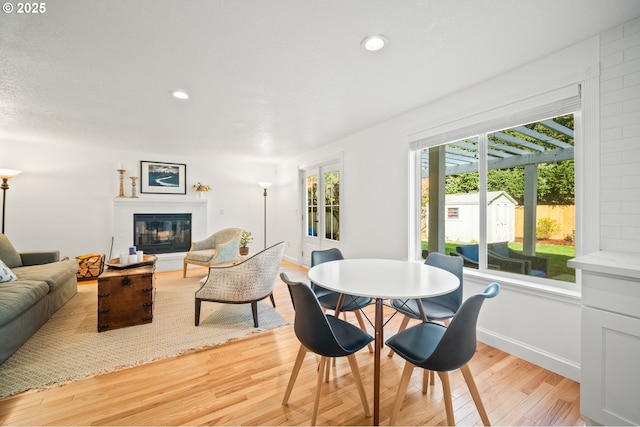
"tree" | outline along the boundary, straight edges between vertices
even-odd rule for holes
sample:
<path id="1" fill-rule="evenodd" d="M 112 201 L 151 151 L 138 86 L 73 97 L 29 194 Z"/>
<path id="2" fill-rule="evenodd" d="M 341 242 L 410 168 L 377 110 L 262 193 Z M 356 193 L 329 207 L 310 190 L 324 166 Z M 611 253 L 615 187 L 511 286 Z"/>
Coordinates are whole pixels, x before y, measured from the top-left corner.
<path id="1" fill-rule="evenodd" d="M 575 199 L 574 160 L 567 160 L 556 163 L 544 163 L 538 165 L 537 194 L 538 204 L 555 205 L 574 205 Z M 524 167 L 513 167 L 515 168 L 489 170 L 487 176 L 487 183 L 488 191 L 505 191 L 521 205 L 524 201 Z M 478 172 L 470 172 L 462 174 L 447 176 L 445 182 L 446 194 L 455 194 L 474 193 L 478 191 Z"/>

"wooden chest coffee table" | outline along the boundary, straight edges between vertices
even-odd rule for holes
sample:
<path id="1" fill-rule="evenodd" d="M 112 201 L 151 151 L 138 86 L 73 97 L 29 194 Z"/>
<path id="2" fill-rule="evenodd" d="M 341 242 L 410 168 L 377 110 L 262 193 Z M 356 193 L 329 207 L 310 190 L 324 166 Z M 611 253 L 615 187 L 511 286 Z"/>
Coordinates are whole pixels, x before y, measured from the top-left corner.
<path id="1" fill-rule="evenodd" d="M 155 265 L 146 265 L 138 267 L 121 269 L 108 268 L 98 277 L 98 321 L 97 328 L 98 332 L 148 323 L 152 323 L 155 280 L 154 271 Z"/>

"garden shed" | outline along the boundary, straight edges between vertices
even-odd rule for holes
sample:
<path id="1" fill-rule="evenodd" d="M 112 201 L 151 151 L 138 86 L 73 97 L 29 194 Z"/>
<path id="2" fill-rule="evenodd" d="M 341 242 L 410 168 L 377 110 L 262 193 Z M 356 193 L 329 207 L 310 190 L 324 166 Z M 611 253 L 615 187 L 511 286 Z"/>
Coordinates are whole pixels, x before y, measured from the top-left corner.
<path id="1" fill-rule="evenodd" d="M 479 193 L 469 193 L 465 194 L 449 194 L 445 196 L 445 207 L 446 211 L 445 224 L 445 237 L 446 241 L 465 242 L 477 242 L 479 238 Z M 517 203 L 509 194 L 504 191 L 487 192 L 487 235 L 488 243 L 506 241 L 510 242 L 515 240 L 515 207 Z"/>

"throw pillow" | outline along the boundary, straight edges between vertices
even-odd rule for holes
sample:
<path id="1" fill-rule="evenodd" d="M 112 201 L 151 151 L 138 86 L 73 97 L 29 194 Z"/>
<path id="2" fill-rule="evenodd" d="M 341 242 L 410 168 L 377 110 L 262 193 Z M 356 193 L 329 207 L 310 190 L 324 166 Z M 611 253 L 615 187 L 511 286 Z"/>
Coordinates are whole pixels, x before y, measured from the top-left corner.
<path id="1" fill-rule="evenodd" d="M 17 278 L 15 274 L 10 270 L 2 260 L 0 260 L 0 283 L 15 281 Z"/>
<path id="2" fill-rule="evenodd" d="M 21 257 L 9 240 L 4 234 L 0 234 L 0 258 L 9 268 L 22 267 L 22 261 Z"/>

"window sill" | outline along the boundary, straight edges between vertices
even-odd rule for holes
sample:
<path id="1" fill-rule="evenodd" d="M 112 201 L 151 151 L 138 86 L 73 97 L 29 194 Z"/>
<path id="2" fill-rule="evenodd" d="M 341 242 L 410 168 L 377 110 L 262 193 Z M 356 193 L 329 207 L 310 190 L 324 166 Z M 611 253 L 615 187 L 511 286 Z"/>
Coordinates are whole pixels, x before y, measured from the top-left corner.
<path id="1" fill-rule="evenodd" d="M 547 298 L 551 298 L 580 305 L 582 294 L 579 284 L 570 285 L 563 282 L 553 281 L 549 279 L 530 278 L 523 278 L 523 276 L 500 273 L 496 274 L 492 271 L 481 271 L 468 268 L 464 268 L 464 280 L 487 282 L 487 281 L 500 283 L 501 287 L 519 292 Z"/>

